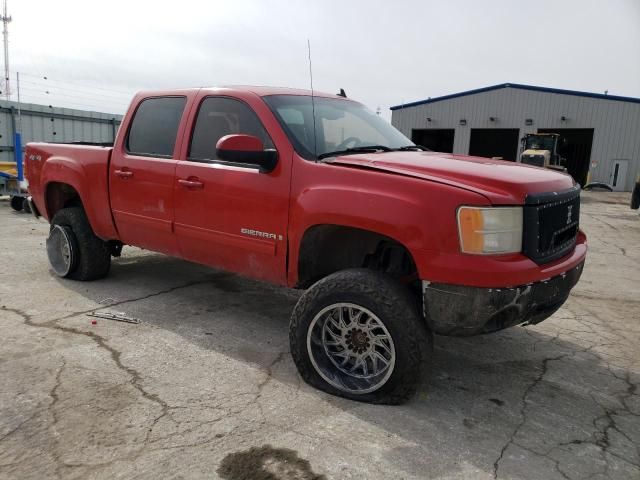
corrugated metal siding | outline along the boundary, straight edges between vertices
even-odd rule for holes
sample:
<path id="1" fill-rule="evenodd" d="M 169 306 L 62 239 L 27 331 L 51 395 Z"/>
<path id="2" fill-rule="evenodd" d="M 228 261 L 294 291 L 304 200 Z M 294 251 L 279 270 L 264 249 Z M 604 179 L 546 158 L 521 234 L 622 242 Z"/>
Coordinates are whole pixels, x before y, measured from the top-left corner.
<path id="1" fill-rule="evenodd" d="M 94 142 L 98 143 L 113 142 L 114 134 L 121 122 L 123 116 L 99 112 L 53 107 L 46 105 L 20 103 L 21 116 L 18 121 L 18 104 L 14 102 L 0 101 L 0 161 L 14 161 L 13 144 L 13 136 L 14 130 L 20 122 L 23 145 L 33 141 L 56 142 Z"/>
<path id="2" fill-rule="evenodd" d="M 594 132 L 590 163 L 592 181 L 610 182 L 614 159 L 629 159 L 629 167 L 624 190 L 630 191 L 636 178 L 640 173 L 640 104 L 627 102 L 510 88 L 495 90 L 392 111 L 392 124 L 410 138 L 412 129 L 437 128 L 455 128 L 454 153 L 468 154 L 471 128 L 519 128 L 520 138 L 527 133 L 535 133 L 538 129 L 553 128 L 593 128 Z M 525 126 L 527 117 L 534 120 L 533 126 Z M 460 119 L 467 119 L 467 126 L 459 126 Z M 496 123 L 489 120 L 490 116 L 498 117 Z M 568 119 L 564 122 L 560 121 L 563 115 Z M 429 124 L 427 117 L 433 119 Z"/>

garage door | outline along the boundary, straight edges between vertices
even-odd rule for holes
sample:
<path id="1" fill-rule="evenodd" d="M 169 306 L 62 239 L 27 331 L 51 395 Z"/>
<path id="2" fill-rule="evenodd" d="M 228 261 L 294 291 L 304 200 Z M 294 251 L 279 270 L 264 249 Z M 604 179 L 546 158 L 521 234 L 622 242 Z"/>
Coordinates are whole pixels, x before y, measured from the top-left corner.
<path id="1" fill-rule="evenodd" d="M 455 129 L 412 129 L 412 140 L 415 144 L 423 146 L 437 152 L 453 153 L 453 149 Z"/>
<path id="2" fill-rule="evenodd" d="M 537 130 L 540 133 L 558 133 L 561 137 L 560 145 L 557 152 L 566 159 L 566 166 L 569 174 L 581 185 L 585 185 L 587 177 L 591 155 L 591 151 L 594 133 L 594 129 L 546 129 L 542 128 Z"/>
<path id="3" fill-rule="evenodd" d="M 469 155 L 484 157 L 499 157 L 505 160 L 515 161 L 518 154 L 519 129 L 471 129 L 470 140 Z"/>

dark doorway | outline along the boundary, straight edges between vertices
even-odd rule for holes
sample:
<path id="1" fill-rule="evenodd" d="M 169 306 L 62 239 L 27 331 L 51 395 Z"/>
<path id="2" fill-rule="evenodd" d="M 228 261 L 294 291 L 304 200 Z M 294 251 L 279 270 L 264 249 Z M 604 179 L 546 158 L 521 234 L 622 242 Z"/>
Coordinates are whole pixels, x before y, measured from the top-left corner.
<path id="1" fill-rule="evenodd" d="M 452 153 L 453 151 L 455 129 L 413 129 L 411 140 L 416 144 L 421 145 L 434 151 L 439 152 Z"/>
<path id="2" fill-rule="evenodd" d="M 557 133 L 562 136 L 559 143 L 558 154 L 566 159 L 566 165 L 568 173 L 581 185 L 584 186 L 586 182 L 588 173 L 593 139 L 594 129 L 538 129 L 538 133 Z"/>
<path id="3" fill-rule="evenodd" d="M 518 154 L 519 129 L 471 129 L 469 151 L 469 155 L 484 157 L 499 157 L 505 160 L 515 161 Z"/>

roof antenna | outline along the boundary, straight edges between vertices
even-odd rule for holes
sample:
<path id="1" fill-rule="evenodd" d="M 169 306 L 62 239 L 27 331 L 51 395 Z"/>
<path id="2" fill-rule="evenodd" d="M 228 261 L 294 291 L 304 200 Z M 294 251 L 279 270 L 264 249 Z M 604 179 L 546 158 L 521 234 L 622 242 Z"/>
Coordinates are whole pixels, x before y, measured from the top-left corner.
<path id="1" fill-rule="evenodd" d="M 342 88 L 340 88 L 340 90 L 338 94 L 336 95 L 339 96 L 340 96 L 344 98 L 348 98 L 347 97 L 345 90 Z"/>
<path id="2" fill-rule="evenodd" d="M 312 69 L 311 54 L 310 41 L 311 40 L 307 39 L 308 52 L 309 72 L 310 76 L 311 98 L 312 107 L 313 125 L 314 152 L 314 157 L 317 162 L 317 147 L 316 124 L 315 105 Z"/>

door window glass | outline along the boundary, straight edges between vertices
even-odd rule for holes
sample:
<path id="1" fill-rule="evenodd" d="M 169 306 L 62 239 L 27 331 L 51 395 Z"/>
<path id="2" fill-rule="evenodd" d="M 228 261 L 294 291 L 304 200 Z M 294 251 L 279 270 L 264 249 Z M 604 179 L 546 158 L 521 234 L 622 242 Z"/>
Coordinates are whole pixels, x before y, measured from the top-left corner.
<path id="1" fill-rule="evenodd" d="M 216 144 L 221 137 L 233 134 L 244 134 L 258 137 L 263 143 L 265 149 L 273 149 L 273 144 L 265 129 L 254 111 L 242 101 L 224 97 L 209 97 L 202 102 L 196 120 L 189 149 L 188 158 L 196 161 L 217 160 L 216 151 Z"/>

